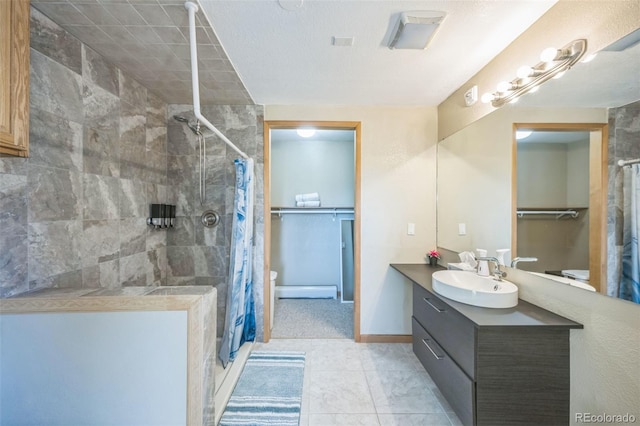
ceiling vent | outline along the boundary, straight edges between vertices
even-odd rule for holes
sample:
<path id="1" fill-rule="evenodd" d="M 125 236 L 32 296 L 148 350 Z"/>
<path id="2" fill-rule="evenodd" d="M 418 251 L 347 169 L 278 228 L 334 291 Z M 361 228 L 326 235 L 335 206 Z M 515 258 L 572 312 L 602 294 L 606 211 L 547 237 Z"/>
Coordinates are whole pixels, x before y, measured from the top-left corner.
<path id="1" fill-rule="evenodd" d="M 445 12 L 429 11 L 416 11 L 414 12 L 402 12 L 392 32 L 389 47 L 391 49 L 425 49 L 445 17 Z"/>
<path id="2" fill-rule="evenodd" d="M 333 38 L 332 36 L 332 45 L 335 46 L 342 46 L 346 47 L 353 46 L 354 38 L 352 37 L 338 37 L 334 36 Z"/>

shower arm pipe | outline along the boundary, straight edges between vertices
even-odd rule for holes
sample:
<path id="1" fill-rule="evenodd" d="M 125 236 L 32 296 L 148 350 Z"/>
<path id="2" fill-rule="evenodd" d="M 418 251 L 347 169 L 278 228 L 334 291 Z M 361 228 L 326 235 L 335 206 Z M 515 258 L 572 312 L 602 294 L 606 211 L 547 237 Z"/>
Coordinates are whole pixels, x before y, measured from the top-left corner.
<path id="1" fill-rule="evenodd" d="M 195 14 L 198 10 L 198 5 L 192 2 L 185 2 L 184 7 L 188 10 L 189 25 L 190 47 L 191 68 L 192 78 L 193 107 L 195 116 L 202 124 L 213 132 L 242 157 L 248 160 L 249 156 L 242 151 L 234 144 L 205 117 L 201 114 L 200 105 L 199 80 L 198 68 L 196 31 Z"/>

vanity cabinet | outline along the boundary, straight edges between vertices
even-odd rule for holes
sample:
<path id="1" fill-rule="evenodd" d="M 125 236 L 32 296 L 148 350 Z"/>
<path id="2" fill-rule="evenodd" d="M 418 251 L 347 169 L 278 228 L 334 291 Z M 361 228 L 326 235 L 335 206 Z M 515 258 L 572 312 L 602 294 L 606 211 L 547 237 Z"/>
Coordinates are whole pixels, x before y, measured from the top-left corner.
<path id="1" fill-rule="evenodd" d="M 464 425 L 558 425 L 569 424 L 570 373 L 569 330 L 583 328 L 579 324 L 521 300 L 516 307 L 505 309 L 482 308 L 463 304 L 437 295 L 431 288 L 431 273 L 443 268 L 417 264 L 415 265 L 391 265 L 413 282 L 413 307 L 412 328 L 414 352 Z"/>
<path id="2" fill-rule="evenodd" d="M 29 34 L 30 5 L 28 0 L 1 0 L 0 5 L 0 154 L 27 157 L 29 145 L 29 61 L 30 55 Z"/>

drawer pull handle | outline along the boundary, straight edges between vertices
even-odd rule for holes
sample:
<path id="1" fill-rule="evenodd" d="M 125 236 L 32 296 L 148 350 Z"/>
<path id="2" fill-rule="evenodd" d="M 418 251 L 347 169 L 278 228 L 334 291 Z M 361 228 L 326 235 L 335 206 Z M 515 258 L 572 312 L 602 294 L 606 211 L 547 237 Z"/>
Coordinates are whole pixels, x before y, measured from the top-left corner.
<path id="1" fill-rule="evenodd" d="M 435 310 L 439 313 L 442 313 L 447 311 L 443 309 L 441 309 L 431 303 L 428 298 L 424 297 L 423 300 L 425 302 Z"/>
<path id="2" fill-rule="evenodd" d="M 422 341 L 427 348 L 432 354 L 436 359 L 440 360 L 444 358 L 444 356 L 441 356 L 437 354 L 436 353 L 429 345 L 427 342 L 430 339 L 422 339 Z"/>

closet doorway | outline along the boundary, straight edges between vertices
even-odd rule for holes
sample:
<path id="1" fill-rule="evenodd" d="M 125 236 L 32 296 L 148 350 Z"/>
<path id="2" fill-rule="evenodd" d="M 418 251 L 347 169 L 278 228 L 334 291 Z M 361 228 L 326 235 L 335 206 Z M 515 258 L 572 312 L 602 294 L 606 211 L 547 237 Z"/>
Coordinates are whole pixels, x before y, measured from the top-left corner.
<path id="1" fill-rule="evenodd" d="M 348 337 L 360 342 L 360 122 L 264 121 L 264 182 L 265 232 L 264 342 L 274 338 L 309 338 Z"/>

